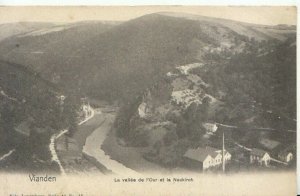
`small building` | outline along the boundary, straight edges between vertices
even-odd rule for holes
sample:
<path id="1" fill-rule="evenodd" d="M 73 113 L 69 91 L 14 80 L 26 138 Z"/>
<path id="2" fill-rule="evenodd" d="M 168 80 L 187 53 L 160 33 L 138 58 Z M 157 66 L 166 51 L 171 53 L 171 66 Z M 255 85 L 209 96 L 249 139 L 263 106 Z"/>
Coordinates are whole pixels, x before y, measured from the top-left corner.
<path id="1" fill-rule="evenodd" d="M 265 151 L 260 149 L 255 148 L 254 147 L 250 153 L 250 163 L 253 164 L 258 164 L 262 166 L 262 165 L 267 166 L 269 165 L 271 158 L 269 154 Z"/>
<path id="2" fill-rule="evenodd" d="M 202 124 L 204 128 L 205 128 L 207 133 L 210 134 L 212 134 L 216 132 L 218 128 L 216 124 L 217 123 L 204 123 Z"/>
<path id="3" fill-rule="evenodd" d="M 185 162 L 187 166 L 189 166 L 193 168 L 199 168 L 203 170 L 206 170 L 212 167 L 214 167 L 222 165 L 222 150 L 207 146 L 208 147 L 193 149 L 189 149 L 184 155 Z M 227 162 L 231 160 L 231 154 L 227 151 L 225 150 L 224 156 L 225 158 L 225 162 Z"/>
<path id="4" fill-rule="evenodd" d="M 220 155 L 221 158 L 222 159 L 222 150 L 218 149 L 208 146 L 205 148 L 212 153 L 218 153 L 216 154 Z M 225 162 L 229 162 L 231 159 L 231 155 L 225 148 L 224 152 L 224 156 Z M 221 162 L 218 163 L 222 163 L 222 161 L 222 160 L 221 161 Z M 217 156 L 215 159 L 216 161 Z"/>
<path id="5" fill-rule="evenodd" d="M 292 152 L 288 151 L 283 151 L 279 153 L 278 156 L 279 160 L 284 161 L 282 162 L 287 162 L 288 163 L 293 160 L 293 156 Z"/>
<path id="6" fill-rule="evenodd" d="M 31 117 L 28 118 L 22 121 L 15 127 L 14 128 L 15 131 L 27 137 L 29 137 L 31 133 L 32 127 L 32 123 L 33 125 L 34 119 Z"/>
<path id="7" fill-rule="evenodd" d="M 87 103 L 81 105 L 81 109 L 80 116 L 84 118 L 84 119 L 88 118 L 91 114 L 92 110 L 90 105 L 87 101 Z"/>
<path id="8" fill-rule="evenodd" d="M 185 165 L 194 169 L 200 169 L 204 171 L 213 166 L 214 166 L 214 160 L 210 154 L 202 148 L 197 148 L 199 149 L 189 149 L 184 155 L 184 159 Z"/>
<path id="9" fill-rule="evenodd" d="M 62 106 L 63 105 L 66 98 L 66 96 L 60 94 L 56 94 L 56 96 L 58 103 Z"/>
<path id="10" fill-rule="evenodd" d="M 280 145 L 280 142 L 266 138 L 263 138 L 259 140 L 259 142 L 262 146 L 271 151 Z"/>
<path id="11" fill-rule="evenodd" d="M 31 136 L 30 135 L 31 130 L 30 127 L 31 121 L 29 120 L 25 120 L 23 121 L 14 128 L 16 132 L 17 132 L 27 137 Z"/>
<path id="12" fill-rule="evenodd" d="M 15 131 L 20 134 L 26 137 L 28 137 L 32 135 L 33 134 L 43 134 L 48 132 L 50 128 L 51 127 L 46 128 L 38 127 L 33 125 L 34 123 L 34 119 L 31 117 L 29 117 L 21 122 L 15 127 L 14 128 Z"/>
<path id="13" fill-rule="evenodd" d="M 140 118 L 147 118 L 151 116 L 150 114 L 150 110 L 146 102 L 142 102 L 139 106 L 138 109 L 138 113 Z"/>

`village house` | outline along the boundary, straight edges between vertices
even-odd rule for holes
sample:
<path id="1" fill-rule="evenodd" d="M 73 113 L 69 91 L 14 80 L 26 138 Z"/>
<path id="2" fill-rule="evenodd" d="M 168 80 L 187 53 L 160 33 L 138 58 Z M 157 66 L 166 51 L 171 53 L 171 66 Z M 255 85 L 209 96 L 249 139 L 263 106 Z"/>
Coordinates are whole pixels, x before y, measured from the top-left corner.
<path id="1" fill-rule="evenodd" d="M 86 118 L 91 115 L 91 107 L 87 99 L 85 98 L 81 98 L 81 108 L 80 115 L 81 117 Z"/>
<path id="2" fill-rule="evenodd" d="M 57 100 L 59 105 L 60 105 L 60 112 L 63 112 L 64 108 L 64 104 L 66 97 L 63 95 L 56 95 Z"/>
<path id="3" fill-rule="evenodd" d="M 24 120 L 17 125 L 14 129 L 16 132 L 26 137 L 28 137 L 34 132 L 38 134 L 42 134 L 47 132 L 47 129 L 45 128 L 40 128 L 32 126 L 34 121 L 34 119 L 30 117 L 29 118 Z M 48 130 L 50 129 L 49 127 Z"/>
<path id="4" fill-rule="evenodd" d="M 200 169 L 204 171 L 213 166 L 214 162 L 213 164 L 214 161 L 211 155 L 202 148 L 197 148 L 199 149 L 189 149 L 184 155 L 184 161 L 185 165 L 191 168 L 196 169 Z"/>
<path id="5" fill-rule="evenodd" d="M 258 164 L 262 166 L 265 165 L 263 166 L 268 166 L 270 162 L 271 158 L 269 154 L 265 151 L 260 149 L 255 148 L 254 147 L 250 153 L 250 163 L 253 164 Z"/>
<path id="6" fill-rule="evenodd" d="M 85 104 L 87 105 L 82 105 L 82 109 L 84 117 L 85 118 L 86 118 L 91 115 L 91 108 L 89 104 Z"/>
<path id="7" fill-rule="evenodd" d="M 278 156 L 279 160 L 284 161 L 282 162 L 287 162 L 288 163 L 293 160 L 293 154 L 289 151 L 283 151 L 279 153 Z"/>
<path id="8" fill-rule="evenodd" d="M 184 161 L 186 165 L 187 166 L 196 169 L 201 169 L 204 171 L 212 167 L 220 166 L 222 163 L 222 150 L 217 149 L 210 147 L 205 147 L 203 148 L 191 149 L 187 150 L 185 154 L 184 155 Z M 225 150 L 224 157 L 226 162 L 230 161 L 231 157 L 231 154 Z"/>
<path id="9" fill-rule="evenodd" d="M 149 109 L 146 103 L 144 102 L 143 102 L 139 105 L 138 109 L 138 113 L 140 118 L 145 118 L 150 117 L 150 114 Z"/>
<path id="10" fill-rule="evenodd" d="M 15 131 L 23 135 L 24 136 L 29 137 L 32 131 L 32 125 L 34 121 L 35 120 L 31 117 L 28 118 L 22 121 L 15 127 L 14 128 Z M 35 129 L 38 133 L 42 133 L 46 130 L 42 129 Z"/>
<path id="11" fill-rule="evenodd" d="M 212 134 L 216 132 L 218 128 L 216 124 L 217 123 L 204 123 L 202 124 L 204 128 L 205 128 L 207 133 L 210 134 Z"/>
<path id="12" fill-rule="evenodd" d="M 259 143 L 265 148 L 271 151 L 272 151 L 279 146 L 280 146 L 280 142 L 266 138 L 263 138 L 259 140 Z"/>
<path id="13" fill-rule="evenodd" d="M 218 149 L 208 146 L 207 145 L 206 150 L 207 150 L 211 152 L 212 153 L 216 153 L 221 156 L 216 156 L 215 159 L 215 163 L 216 161 L 215 165 L 221 164 L 222 162 L 223 161 L 216 159 L 220 157 L 221 157 L 222 160 L 222 155 L 222 150 Z M 225 148 L 224 152 L 224 156 L 225 162 L 229 162 L 231 159 L 231 155 Z"/>
<path id="14" fill-rule="evenodd" d="M 30 135 L 31 129 L 30 130 L 30 125 L 33 120 L 31 119 L 27 120 L 25 120 L 23 121 L 14 128 L 16 132 L 17 132 L 27 137 L 31 136 Z"/>

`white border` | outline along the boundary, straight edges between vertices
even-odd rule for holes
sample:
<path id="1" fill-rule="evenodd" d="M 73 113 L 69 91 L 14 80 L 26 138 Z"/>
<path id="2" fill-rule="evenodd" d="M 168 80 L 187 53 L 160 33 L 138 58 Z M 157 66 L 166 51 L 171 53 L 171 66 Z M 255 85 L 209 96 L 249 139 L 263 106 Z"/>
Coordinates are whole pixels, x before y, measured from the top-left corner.
<path id="1" fill-rule="evenodd" d="M 37 1 L 31 0 L 0 0 L 0 5 L 8 6 L 11 5 L 13 6 L 22 5 L 28 6 L 33 5 L 39 5 L 44 6 L 42 5 L 58 6 L 67 5 L 71 6 L 86 5 L 102 5 L 106 6 L 111 5 L 111 6 L 120 5 L 127 5 L 131 6 L 140 5 L 214 5 L 212 6 L 221 5 L 239 5 L 246 6 L 253 5 L 251 6 L 272 5 L 278 6 L 287 5 L 297 5 L 299 0 L 130 0 L 73 0 L 35 0 Z"/>
<path id="2" fill-rule="evenodd" d="M 97 5 L 108 6 L 125 5 L 129 6 L 150 5 L 202 5 L 223 6 L 227 5 L 236 6 L 259 6 L 263 5 L 284 6 L 296 6 L 300 5 L 299 0 L 141 0 L 143 1 L 134 0 L 128 1 L 130 0 L 35 0 L 37 1 L 29 0 L 0 0 L 0 6 L 62 6 L 66 5 L 69 6 L 88 6 Z M 298 88 L 300 85 L 299 77 L 300 71 L 298 68 L 298 60 L 300 56 L 299 51 L 297 47 L 297 121 L 299 121 L 300 109 L 299 103 L 300 101 L 300 94 Z M 300 194 L 300 163 L 298 160 L 297 163 L 297 193 Z M 300 155 L 300 147 L 299 145 L 300 137 L 298 133 L 299 128 L 297 125 L 297 160 Z M 299 34 L 299 22 L 300 18 L 298 13 L 297 15 L 297 46 L 299 46 L 300 45 Z"/>

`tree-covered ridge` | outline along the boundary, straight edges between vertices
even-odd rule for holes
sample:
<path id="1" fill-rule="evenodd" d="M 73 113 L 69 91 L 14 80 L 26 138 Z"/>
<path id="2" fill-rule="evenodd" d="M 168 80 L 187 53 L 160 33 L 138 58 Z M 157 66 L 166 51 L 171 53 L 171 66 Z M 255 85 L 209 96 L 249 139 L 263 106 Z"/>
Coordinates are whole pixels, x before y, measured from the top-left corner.
<path id="1" fill-rule="evenodd" d="M 198 74 L 206 81 L 211 84 L 211 88 L 206 89 L 212 94 L 218 97 L 219 92 L 223 92 L 227 95 L 221 98 L 231 111 L 236 111 L 236 114 L 232 114 L 238 119 L 230 118 L 230 111 L 226 111 L 228 115 L 223 119 L 218 119 L 223 121 L 240 123 L 239 120 L 247 118 L 250 115 L 259 112 L 259 110 L 270 111 L 282 117 L 296 120 L 296 53 L 295 38 L 289 38 L 285 43 L 272 41 L 266 42 L 254 42 L 245 48 L 243 53 L 235 54 L 226 59 L 221 57 L 214 63 L 213 67 L 206 72 L 199 71 Z M 275 119 L 268 122 L 261 122 L 261 125 L 266 125 L 274 123 L 278 125 Z"/>
<path id="2" fill-rule="evenodd" d="M 237 42 L 238 46 L 243 45 L 242 50 L 238 51 L 227 49 L 217 52 L 206 53 L 201 64 L 187 65 L 171 69 L 169 73 L 162 75 L 160 79 L 153 81 L 152 85 L 139 96 L 122 107 L 117 117 L 116 124 L 117 133 L 130 145 L 135 146 L 151 147 L 151 150 L 144 156 L 149 160 L 160 163 L 169 167 L 174 167 L 180 164 L 181 157 L 187 148 L 203 146 L 210 144 L 218 146 L 219 141 L 218 136 L 207 136 L 207 130 L 204 125 L 208 123 L 223 123 L 242 128 L 231 135 L 228 139 L 243 142 L 243 141 L 257 143 L 257 132 L 251 130 L 262 127 L 281 131 L 267 136 L 279 140 L 285 143 L 295 143 L 289 136 L 285 142 L 282 136 L 283 132 L 290 129 L 295 131 L 296 127 L 296 54 L 295 37 L 291 37 L 284 42 L 274 40 L 266 41 L 257 41 L 245 37 L 243 42 Z M 181 73 L 182 69 L 186 69 L 189 65 L 192 69 Z M 178 95 L 182 96 L 176 99 Z"/>
<path id="3" fill-rule="evenodd" d="M 0 64 L 0 85 L 1 89 L 0 100 L 0 120 L 1 148 L 0 150 L 1 154 L 11 149 L 16 149 L 17 156 L 12 157 L 18 159 L 12 159 L 11 166 L 17 169 L 25 169 L 41 170 L 34 167 L 42 167 L 47 170 L 51 167 L 50 154 L 48 147 L 50 136 L 62 129 L 70 128 L 72 132 L 76 130 L 78 112 L 80 104 L 76 93 L 71 94 L 67 92 L 63 95 L 61 90 L 54 85 L 47 81 L 42 79 L 38 74 L 33 71 L 16 64 L 2 61 Z M 41 164 L 32 164 L 38 160 L 42 160 Z M 28 133 L 28 137 L 24 136 Z M 19 161 L 21 159 L 24 161 Z"/>

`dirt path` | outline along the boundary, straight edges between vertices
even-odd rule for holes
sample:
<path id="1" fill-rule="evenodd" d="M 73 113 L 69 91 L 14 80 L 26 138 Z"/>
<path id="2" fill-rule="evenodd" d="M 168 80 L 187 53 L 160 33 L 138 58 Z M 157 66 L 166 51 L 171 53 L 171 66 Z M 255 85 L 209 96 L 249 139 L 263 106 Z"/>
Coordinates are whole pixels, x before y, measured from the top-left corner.
<path id="1" fill-rule="evenodd" d="M 62 175 L 66 175 L 66 173 L 63 167 L 58 155 L 57 156 L 56 147 L 56 140 L 57 140 L 61 137 L 66 133 L 69 131 L 67 130 L 62 130 L 57 134 L 53 134 L 50 139 L 49 148 L 49 150 L 51 154 L 51 160 L 57 163 L 60 169 L 60 171 Z M 91 110 L 90 115 L 78 123 L 79 126 L 84 124 L 88 122 L 90 120 L 94 118 L 95 114 L 94 110 L 91 107 Z"/>
<path id="2" fill-rule="evenodd" d="M 58 157 L 55 147 L 55 143 L 58 135 L 64 135 L 62 134 L 68 131 L 64 130 L 63 130 L 57 135 L 55 134 L 52 135 L 50 139 L 49 149 L 51 154 L 51 160 L 57 163 L 59 167 L 60 171 L 62 175 L 66 175 L 65 171 L 63 167 L 59 158 Z"/>
<path id="3" fill-rule="evenodd" d="M 7 153 L 0 157 L 0 161 L 4 160 L 8 157 L 13 153 L 15 152 L 15 149 L 10 150 L 8 153 Z"/>

